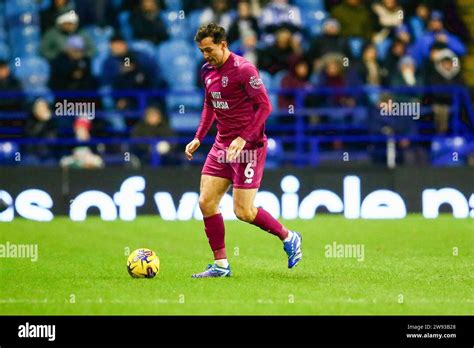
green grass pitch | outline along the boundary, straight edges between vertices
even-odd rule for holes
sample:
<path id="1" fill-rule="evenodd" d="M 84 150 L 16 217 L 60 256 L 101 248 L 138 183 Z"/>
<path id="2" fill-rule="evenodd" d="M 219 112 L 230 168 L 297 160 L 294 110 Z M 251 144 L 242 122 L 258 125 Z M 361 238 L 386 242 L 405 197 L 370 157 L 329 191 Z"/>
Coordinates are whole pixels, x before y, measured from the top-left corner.
<path id="1" fill-rule="evenodd" d="M 294 220 L 285 223 L 303 234 L 303 261 L 294 269 L 288 271 L 286 255 L 279 240 L 253 226 L 237 221 L 226 222 L 227 249 L 233 272 L 233 278 L 217 279 L 191 279 L 191 273 L 203 270 L 212 257 L 200 221 L 168 222 L 152 216 L 139 217 L 133 222 L 106 222 L 91 217 L 85 222 L 72 222 L 67 218 L 55 218 L 51 223 L 39 223 L 20 219 L 0 224 L 0 244 L 38 244 L 38 260 L 15 258 L 0 258 L 0 315 L 7 315 L 228 315 L 246 314 L 251 315 L 406 315 L 457 314 L 466 315 L 474 313 L 474 224 L 472 219 L 459 220 L 445 215 L 433 221 L 414 214 L 403 220 L 347 220 L 340 216 L 320 215 L 312 221 Z M 126 248 L 132 249 L 147 247 L 156 251 L 161 261 L 161 273 L 153 279 L 131 279 L 126 270 Z M 364 261 L 353 258 L 330 258 L 325 256 L 326 244 L 364 244 Z"/>

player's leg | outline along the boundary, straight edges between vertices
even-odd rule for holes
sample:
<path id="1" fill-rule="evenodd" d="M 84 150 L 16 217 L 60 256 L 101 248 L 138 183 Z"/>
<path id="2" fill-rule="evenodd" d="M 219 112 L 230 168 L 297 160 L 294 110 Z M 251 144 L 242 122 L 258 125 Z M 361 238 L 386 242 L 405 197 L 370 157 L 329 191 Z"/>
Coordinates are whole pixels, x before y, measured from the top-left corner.
<path id="1" fill-rule="evenodd" d="M 213 252 L 216 267 L 212 265 L 204 272 L 192 275 L 196 278 L 210 277 L 215 276 L 230 275 L 230 268 L 227 259 L 225 247 L 225 231 L 224 222 L 219 208 L 219 204 L 223 196 L 227 191 L 231 183 L 230 179 L 202 174 L 201 179 L 199 204 L 203 217 L 205 227 L 205 231 L 211 248 Z"/>
<path id="2" fill-rule="evenodd" d="M 301 241 L 302 239 L 300 234 L 289 230 L 262 208 L 255 208 L 254 201 L 263 176 L 267 150 L 267 143 L 260 147 L 251 150 L 247 150 L 246 156 L 249 160 L 242 163 L 235 163 L 231 165 L 234 173 L 233 178 L 233 186 L 234 212 L 239 219 L 257 226 L 266 231 L 278 237 L 284 244 L 284 249 L 288 256 L 288 267 L 292 269 L 301 259 Z"/>
<path id="3" fill-rule="evenodd" d="M 301 244 L 302 238 L 299 233 L 289 230 L 263 208 L 256 208 L 254 202 L 258 189 L 246 189 L 234 188 L 233 195 L 234 211 L 238 219 L 254 225 L 276 236 L 283 241 L 283 247 L 288 256 L 288 268 L 292 268 L 298 264 L 302 257 Z"/>

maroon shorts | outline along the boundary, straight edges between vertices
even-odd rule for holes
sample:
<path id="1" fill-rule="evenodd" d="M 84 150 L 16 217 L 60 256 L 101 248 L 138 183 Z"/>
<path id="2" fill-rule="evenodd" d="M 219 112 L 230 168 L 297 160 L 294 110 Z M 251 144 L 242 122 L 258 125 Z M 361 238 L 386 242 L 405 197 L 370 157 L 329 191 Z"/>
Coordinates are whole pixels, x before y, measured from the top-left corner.
<path id="1" fill-rule="evenodd" d="M 202 174 L 205 175 L 220 177 L 228 179 L 232 182 L 234 188 L 245 189 L 252 189 L 259 188 L 262 180 L 267 151 L 267 142 L 265 141 L 260 147 L 244 148 L 238 158 L 230 162 L 226 161 L 226 150 L 218 147 L 214 144 L 208 155 L 202 170 Z"/>

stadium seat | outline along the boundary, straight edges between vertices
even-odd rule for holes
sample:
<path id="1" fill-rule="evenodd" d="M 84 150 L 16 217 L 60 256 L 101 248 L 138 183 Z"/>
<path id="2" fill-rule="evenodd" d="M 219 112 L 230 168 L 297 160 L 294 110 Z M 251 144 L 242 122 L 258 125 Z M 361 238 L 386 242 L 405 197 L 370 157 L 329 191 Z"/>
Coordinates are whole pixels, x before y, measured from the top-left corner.
<path id="1" fill-rule="evenodd" d="M 25 90 L 42 90 L 46 87 L 49 80 L 50 74 L 50 67 L 47 61 L 43 58 L 38 56 L 32 57 L 26 57 L 20 58 L 21 65 L 13 70 L 16 77 L 21 81 L 22 85 Z"/>
<path id="2" fill-rule="evenodd" d="M 28 0 L 10 0 L 5 3 L 5 15 L 8 17 L 13 16 L 27 12 L 31 12 L 38 13 L 39 9 L 38 3 L 36 1 Z"/>
<path id="3" fill-rule="evenodd" d="M 165 5 L 167 10 L 171 10 L 178 11 L 182 9 L 182 1 L 180 0 L 164 0 Z"/>
<path id="4" fill-rule="evenodd" d="M 191 44 L 184 40 L 175 40 L 171 39 L 173 40 L 168 40 L 160 44 L 157 49 L 157 56 L 159 64 L 165 66 L 170 63 L 172 59 L 183 55 L 186 56 L 192 56 L 193 52 Z"/>
<path id="5" fill-rule="evenodd" d="M 284 70 L 277 72 L 272 78 L 272 82 L 271 87 L 276 88 L 281 88 L 281 82 L 284 77 L 288 74 L 288 71 Z"/>
<path id="6" fill-rule="evenodd" d="M 171 94 L 166 97 L 166 103 L 168 112 L 178 112 L 180 111 L 185 113 L 191 111 L 201 111 L 203 104 L 203 92 L 195 87 L 188 90 L 187 93 L 183 93 L 183 90 L 178 88 L 171 90 Z"/>
<path id="7" fill-rule="evenodd" d="M 144 40 L 133 40 L 128 43 L 129 48 L 133 51 L 146 55 L 148 58 L 153 59 L 155 58 L 156 52 L 155 45 L 152 43 L 148 41 Z"/>
<path id="8" fill-rule="evenodd" d="M 0 42 L 0 60 L 9 60 L 10 58 L 10 47 L 4 42 Z"/>
<path id="9" fill-rule="evenodd" d="M 10 36 L 10 43 L 12 48 L 12 52 L 15 57 L 19 57 L 29 55 L 36 55 L 38 51 L 40 42 L 40 31 L 38 26 L 31 25 L 33 26 L 19 26 L 11 28 L 9 32 Z"/>
<path id="10" fill-rule="evenodd" d="M 170 113 L 170 125 L 173 130 L 179 132 L 194 132 L 198 128 L 200 120 L 200 113 L 196 112 L 197 113 L 187 113 L 183 114 L 177 113 Z"/>
<path id="11" fill-rule="evenodd" d="M 107 27 L 103 27 L 92 25 L 84 28 L 85 31 L 89 36 L 92 40 L 94 44 L 98 54 L 105 51 L 108 51 L 109 47 L 109 43 L 111 38 L 113 34 L 113 28 L 109 26 Z"/>
<path id="12" fill-rule="evenodd" d="M 119 19 L 120 31 L 123 36 L 127 41 L 131 41 L 133 38 L 133 31 L 129 21 L 130 17 L 130 12 L 128 11 L 124 11 L 119 14 L 118 19 Z"/>
<path id="13" fill-rule="evenodd" d="M 325 11 L 325 7 L 324 0 L 293 0 L 293 4 L 300 8 L 300 11 L 303 13 L 309 11 Z"/>
<path id="14" fill-rule="evenodd" d="M 362 49 L 364 45 L 364 39 L 362 38 L 357 37 L 353 37 L 349 39 L 348 44 L 349 42 L 349 47 L 353 56 L 356 58 L 360 58 L 362 54 Z"/>
<path id="15" fill-rule="evenodd" d="M 268 91 L 274 88 L 273 86 L 272 75 L 266 71 L 260 70 L 260 77 L 262 80 Z M 271 93 L 273 92 L 269 91 L 269 97 L 275 111 L 277 104 L 278 106 L 278 97 L 276 93 Z"/>
<path id="16" fill-rule="evenodd" d="M 181 17 L 180 13 L 176 10 L 170 11 L 163 11 L 161 14 L 163 20 L 166 26 L 168 32 L 170 36 L 174 39 L 187 39 L 188 30 L 187 25 L 186 16 Z"/>
<path id="17" fill-rule="evenodd" d="M 466 141 L 463 137 L 458 136 L 456 137 L 435 137 L 433 140 L 431 145 L 432 163 L 435 166 L 461 166 L 465 165 L 466 161 L 466 154 L 468 147 Z"/>
<path id="18" fill-rule="evenodd" d="M 316 11 L 310 10 L 312 11 L 306 11 L 302 13 L 302 19 L 304 28 L 308 31 L 311 36 L 317 36 L 321 34 L 324 22 L 327 17 L 327 13 L 320 10 Z"/>
<path id="19" fill-rule="evenodd" d="M 200 25 L 200 18 L 202 14 L 202 10 L 195 10 L 190 13 L 188 17 L 188 20 L 187 24 L 188 28 L 188 37 L 190 40 L 194 40 L 194 35 L 195 37 L 196 32 Z"/>

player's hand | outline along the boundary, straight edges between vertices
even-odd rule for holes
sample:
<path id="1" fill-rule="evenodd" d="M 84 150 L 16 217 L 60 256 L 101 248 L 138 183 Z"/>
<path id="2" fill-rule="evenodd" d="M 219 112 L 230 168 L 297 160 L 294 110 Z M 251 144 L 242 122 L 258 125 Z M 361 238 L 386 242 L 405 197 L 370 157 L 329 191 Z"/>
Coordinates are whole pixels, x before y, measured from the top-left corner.
<path id="1" fill-rule="evenodd" d="M 193 139 L 191 142 L 186 145 L 185 152 L 186 157 L 188 160 L 192 160 L 193 156 L 192 154 L 198 149 L 200 145 L 200 141 L 197 139 Z"/>
<path id="2" fill-rule="evenodd" d="M 236 159 L 240 154 L 246 143 L 246 142 L 243 138 L 239 137 L 237 137 L 237 138 L 233 140 L 229 147 L 227 151 L 226 158 L 228 162 L 230 162 Z"/>

